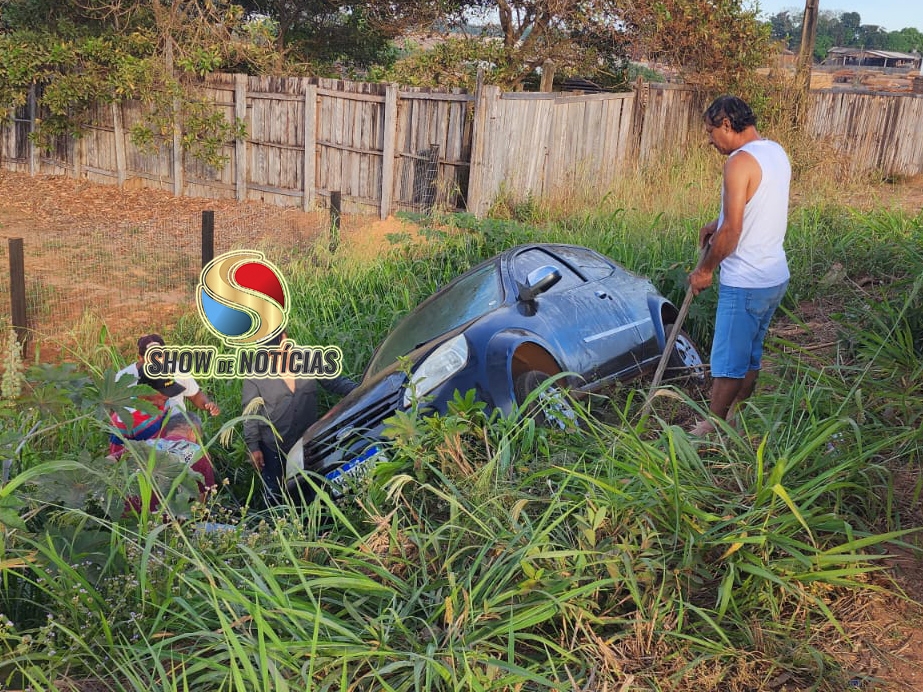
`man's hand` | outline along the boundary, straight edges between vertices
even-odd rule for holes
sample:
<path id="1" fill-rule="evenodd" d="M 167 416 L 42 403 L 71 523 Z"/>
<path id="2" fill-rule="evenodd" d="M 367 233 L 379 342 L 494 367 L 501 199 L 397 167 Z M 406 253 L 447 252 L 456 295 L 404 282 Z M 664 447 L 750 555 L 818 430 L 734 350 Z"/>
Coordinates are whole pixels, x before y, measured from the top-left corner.
<path id="1" fill-rule="evenodd" d="M 216 416 L 220 415 L 220 407 L 215 402 L 208 399 L 202 391 L 198 391 L 193 397 L 189 397 L 191 402 L 198 408 L 207 412 L 212 416 Z"/>
<path id="2" fill-rule="evenodd" d="M 261 472 L 264 466 L 264 461 L 263 454 L 261 450 L 250 450 L 250 459 L 252 464 L 256 471 Z"/>
<path id="3" fill-rule="evenodd" d="M 694 270 L 690 273 L 688 278 L 689 284 L 693 291 L 693 295 L 697 295 L 711 286 L 713 279 L 713 272 L 699 267 Z"/>

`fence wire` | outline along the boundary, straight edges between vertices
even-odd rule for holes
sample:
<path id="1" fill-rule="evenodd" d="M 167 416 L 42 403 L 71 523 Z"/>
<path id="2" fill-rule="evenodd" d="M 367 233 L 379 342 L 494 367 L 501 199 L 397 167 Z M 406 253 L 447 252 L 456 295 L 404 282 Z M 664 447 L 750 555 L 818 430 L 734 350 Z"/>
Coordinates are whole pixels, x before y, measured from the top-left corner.
<path id="1" fill-rule="evenodd" d="M 97 223 L 92 230 L 82 229 L 67 235 L 38 232 L 23 238 L 27 324 L 31 341 L 52 352 L 65 350 L 86 337 L 88 331 L 105 327 L 113 339 L 128 339 L 140 332 L 165 330 L 179 316 L 195 308 L 195 290 L 202 264 L 202 215 L 133 222 Z M 231 210 L 214 211 L 214 256 L 233 250 L 260 250 L 279 268 L 310 253 L 327 228 L 320 218 L 294 214 L 289 210 L 259 205 L 241 205 Z M 0 327 L 5 331 L 11 324 L 10 267 L 7 241 L 0 243 Z"/>

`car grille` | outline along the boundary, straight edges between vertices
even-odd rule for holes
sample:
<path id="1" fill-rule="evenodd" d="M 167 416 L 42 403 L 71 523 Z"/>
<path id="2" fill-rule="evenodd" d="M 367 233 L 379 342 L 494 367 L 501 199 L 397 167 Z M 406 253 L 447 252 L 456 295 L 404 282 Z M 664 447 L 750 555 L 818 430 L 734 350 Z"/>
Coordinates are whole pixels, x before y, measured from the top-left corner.
<path id="1" fill-rule="evenodd" d="M 326 462 L 345 460 L 348 452 L 357 453 L 377 439 L 377 429 L 383 420 L 393 414 L 399 407 L 403 393 L 403 389 L 399 389 L 390 396 L 377 401 L 367 408 L 353 412 L 349 417 L 341 420 L 338 425 L 305 442 L 304 457 L 305 468 L 317 470 L 317 466 L 325 466 Z"/>

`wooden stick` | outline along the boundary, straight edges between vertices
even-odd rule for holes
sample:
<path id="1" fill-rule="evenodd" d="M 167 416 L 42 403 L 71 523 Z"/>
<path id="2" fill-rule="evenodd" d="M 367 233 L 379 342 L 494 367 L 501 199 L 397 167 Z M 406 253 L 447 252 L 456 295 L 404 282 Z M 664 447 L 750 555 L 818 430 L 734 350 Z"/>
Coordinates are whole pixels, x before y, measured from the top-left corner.
<path id="1" fill-rule="evenodd" d="M 682 325 L 689 311 L 694 295 L 691 284 L 687 290 L 671 332 L 667 337 L 663 353 L 654 374 L 650 389 L 642 408 L 640 416 L 642 420 L 649 414 L 655 392 L 661 381 L 674 347 Z M 707 253 L 709 245 L 701 249 L 697 267 L 701 265 Z"/>

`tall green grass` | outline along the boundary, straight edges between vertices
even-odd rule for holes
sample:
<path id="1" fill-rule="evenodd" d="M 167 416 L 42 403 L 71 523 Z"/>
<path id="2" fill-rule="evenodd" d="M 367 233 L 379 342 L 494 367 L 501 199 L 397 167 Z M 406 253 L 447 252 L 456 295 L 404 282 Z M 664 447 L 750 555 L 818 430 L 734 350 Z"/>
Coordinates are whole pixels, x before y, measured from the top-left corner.
<path id="1" fill-rule="evenodd" d="M 322 497 L 305 512 L 254 513 L 246 507 L 251 478 L 239 439 L 223 449 L 215 439 L 209 446 L 224 475 L 240 474 L 206 506 L 180 516 L 131 518 L 106 509 L 130 492 L 177 492 L 155 463 L 137 463 L 129 479 L 102 467 L 106 407 L 120 404 L 126 395 L 99 366 L 33 368 L 24 396 L 0 406 L 0 448 L 14 463 L 12 481 L 0 488 L 0 686 L 127 690 L 246 689 L 531 690 L 535 689 L 762 690 L 782 674 L 803 687 L 840 690 L 854 674 L 837 666 L 839 648 L 849 641 L 849 595 L 887 584 L 879 572 L 889 542 L 913 539 L 896 500 L 891 471 L 920 459 L 920 269 L 921 218 L 891 212 L 859 212 L 824 206 L 796 210 L 789 239 L 794 281 L 785 307 L 793 314 L 804 297 L 836 306 L 842 339 L 827 362 L 814 352 L 773 339 L 759 391 L 741 413 L 739 429 L 726 427 L 706 443 L 690 439 L 661 404 L 645 426 L 635 422 L 641 396 L 613 397 L 599 416 L 583 414 L 578 430 L 542 430 L 525 414 L 503 418 L 461 395 L 445 418 L 396 417 L 390 462 L 345 505 Z M 374 346 L 404 313 L 458 273 L 509 245 L 532 239 L 580 243 L 602 250 L 681 299 L 703 213 L 695 219 L 619 206 L 614 200 L 569 217 L 534 213 L 529 222 L 452 216 L 432 221 L 426 244 L 396 247 L 375 263 L 292 264 L 287 271 L 295 301 L 290 331 L 298 343 L 337 344 L 344 348 L 347 373 L 358 377 Z M 694 334 L 708 344 L 712 299 L 703 293 L 689 319 Z M 207 383 L 229 418 L 239 407 L 239 383 Z M 194 318 L 170 335 L 173 341 L 208 341 Z M 700 412 L 704 404 L 676 391 L 673 405 Z M 819 282 L 838 261 L 845 279 L 833 287 Z"/>

